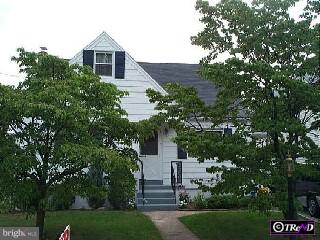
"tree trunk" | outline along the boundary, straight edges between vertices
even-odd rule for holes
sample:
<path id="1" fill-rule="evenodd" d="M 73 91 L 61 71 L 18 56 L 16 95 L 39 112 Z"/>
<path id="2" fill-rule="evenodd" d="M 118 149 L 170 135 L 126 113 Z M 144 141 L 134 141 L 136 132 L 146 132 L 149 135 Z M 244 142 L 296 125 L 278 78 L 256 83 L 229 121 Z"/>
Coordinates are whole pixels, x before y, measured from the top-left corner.
<path id="1" fill-rule="evenodd" d="M 288 177 L 288 220 L 295 220 L 296 218 L 296 213 L 294 203 L 294 188 L 293 177 Z"/>
<path id="2" fill-rule="evenodd" d="M 297 214 L 296 216 L 296 211 L 294 203 L 294 181 L 292 176 L 288 176 L 288 210 L 286 219 L 289 220 L 296 220 Z M 289 239 L 292 240 L 296 239 L 296 237 L 294 236 L 289 236 Z"/>
<path id="3" fill-rule="evenodd" d="M 284 215 L 285 215 L 286 220 L 292 220 L 296 219 L 296 216 L 294 204 L 294 192 L 293 177 L 288 175 L 287 180 L 287 186 L 288 184 L 287 193 L 287 203 L 288 209 Z M 284 160 L 281 153 L 280 149 L 279 138 L 278 133 L 276 129 L 277 117 L 277 106 L 274 97 L 273 92 L 272 94 L 272 99 L 273 109 L 272 118 L 274 121 L 274 129 L 273 142 L 274 151 L 276 154 L 279 160 Z M 295 236 L 289 236 L 289 239 L 292 240 L 296 239 Z"/>
<path id="4" fill-rule="evenodd" d="M 39 227 L 39 234 L 40 240 L 44 239 L 44 223 L 45 215 L 45 211 L 42 206 L 39 206 L 36 213 L 36 226 Z"/>

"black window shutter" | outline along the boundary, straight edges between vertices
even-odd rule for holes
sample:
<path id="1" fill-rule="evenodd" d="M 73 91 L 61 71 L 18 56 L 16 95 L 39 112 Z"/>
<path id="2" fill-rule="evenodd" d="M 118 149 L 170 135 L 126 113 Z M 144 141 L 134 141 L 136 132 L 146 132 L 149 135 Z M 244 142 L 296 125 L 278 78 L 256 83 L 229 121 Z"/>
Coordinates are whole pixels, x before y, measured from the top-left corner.
<path id="1" fill-rule="evenodd" d="M 115 78 L 120 79 L 124 79 L 125 71 L 125 52 L 123 51 L 116 51 L 115 54 Z"/>
<path id="2" fill-rule="evenodd" d="M 177 151 L 178 159 L 187 159 L 187 152 L 183 149 L 181 147 L 177 146 Z"/>
<path id="3" fill-rule="evenodd" d="M 94 62 L 94 50 L 83 50 L 83 65 L 87 65 L 91 67 L 92 68 L 93 68 Z"/>
<path id="4" fill-rule="evenodd" d="M 232 135 L 232 128 L 224 128 L 224 135 Z"/>

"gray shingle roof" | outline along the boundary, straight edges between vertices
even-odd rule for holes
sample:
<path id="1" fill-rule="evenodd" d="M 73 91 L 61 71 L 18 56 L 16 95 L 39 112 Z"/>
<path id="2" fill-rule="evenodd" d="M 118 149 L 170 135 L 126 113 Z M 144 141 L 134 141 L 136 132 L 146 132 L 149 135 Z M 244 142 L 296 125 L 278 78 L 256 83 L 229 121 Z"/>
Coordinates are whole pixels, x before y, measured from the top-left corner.
<path id="1" fill-rule="evenodd" d="M 199 64 L 194 64 L 172 63 L 153 63 L 139 62 L 139 65 L 156 81 L 162 86 L 168 83 L 176 83 L 187 86 L 192 86 L 196 88 L 201 99 L 207 104 L 211 104 L 215 99 L 218 91 L 212 82 L 202 79 L 197 72 L 198 72 L 199 68 Z"/>

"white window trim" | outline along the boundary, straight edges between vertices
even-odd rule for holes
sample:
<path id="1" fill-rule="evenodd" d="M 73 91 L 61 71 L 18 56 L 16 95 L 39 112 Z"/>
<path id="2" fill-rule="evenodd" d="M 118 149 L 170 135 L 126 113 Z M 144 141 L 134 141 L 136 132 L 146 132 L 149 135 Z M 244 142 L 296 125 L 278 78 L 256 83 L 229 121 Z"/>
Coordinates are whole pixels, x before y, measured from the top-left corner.
<path id="1" fill-rule="evenodd" d="M 204 131 L 209 132 L 216 132 L 221 134 L 222 136 L 224 133 L 224 129 L 223 128 L 219 129 L 221 128 L 214 129 L 206 128 L 208 129 L 204 129 Z M 203 130 L 199 129 L 198 132 L 202 131 Z"/>
<path id="2" fill-rule="evenodd" d="M 109 64 L 107 63 L 96 63 L 96 54 L 99 53 L 112 54 L 112 64 L 111 62 L 112 68 L 112 74 L 111 76 L 103 75 L 98 75 L 104 78 L 113 78 L 115 75 L 115 53 L 112 51 L 104 51 L 98 50 L 100 51 L 94 51 L 94 73 L 95 71 L 95 65 L 98 64 L 96 65 L 103 64 Z"/>

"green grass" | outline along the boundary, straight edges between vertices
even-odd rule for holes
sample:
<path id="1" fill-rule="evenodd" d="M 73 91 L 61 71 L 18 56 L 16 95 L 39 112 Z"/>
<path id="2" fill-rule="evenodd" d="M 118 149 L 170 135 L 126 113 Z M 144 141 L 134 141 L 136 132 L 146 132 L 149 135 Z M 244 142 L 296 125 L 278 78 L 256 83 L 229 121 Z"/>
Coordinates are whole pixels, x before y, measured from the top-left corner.
<path id="1" fill-rule="evenodd" d="M 217 240 L 250 240 L 256 239 L 260 240 L 269 239 L 287 239 L 289 238 L 271 237 L 269 235 L 269 220 L 275 220 L 282 219 L 282 214 L 278 213 L 272 213 L 272 215 L 268 217 L 257 213 L 250 213 L 246 211 L 240 211 L 236 212 L 212 212 L 196 214 L 182 217 L 179 220 L 184 224 L 195 234 L 202 240 L 210 240 L 208 239 Z M 320 233 L 319 230 L 320 226 L 317 226 L 317 232 Z M 311 237 L 309 238 L 303 238 L 306 239 L 312 239 Z"/>
<path id="2" fill-rule="evenodd" d="M 120 240 L 124 239 L 141 240 L 145 239 L 148 240 L 160 240 L 161 238 L 159 232 L 148 217 L 137 211 L 60 211 L 56 212 L 47 212 L 45 221 L 46 235 L 46 239 L 55 240 L 59 234 L 65 227 L 65 226 L 70 224 L 71 230 L 71 240 Z M 24 214 L 0 214 L 0 226 L 33 226 L 35 222 L 34 216 L 33 218 L 27 220 Z"/>

